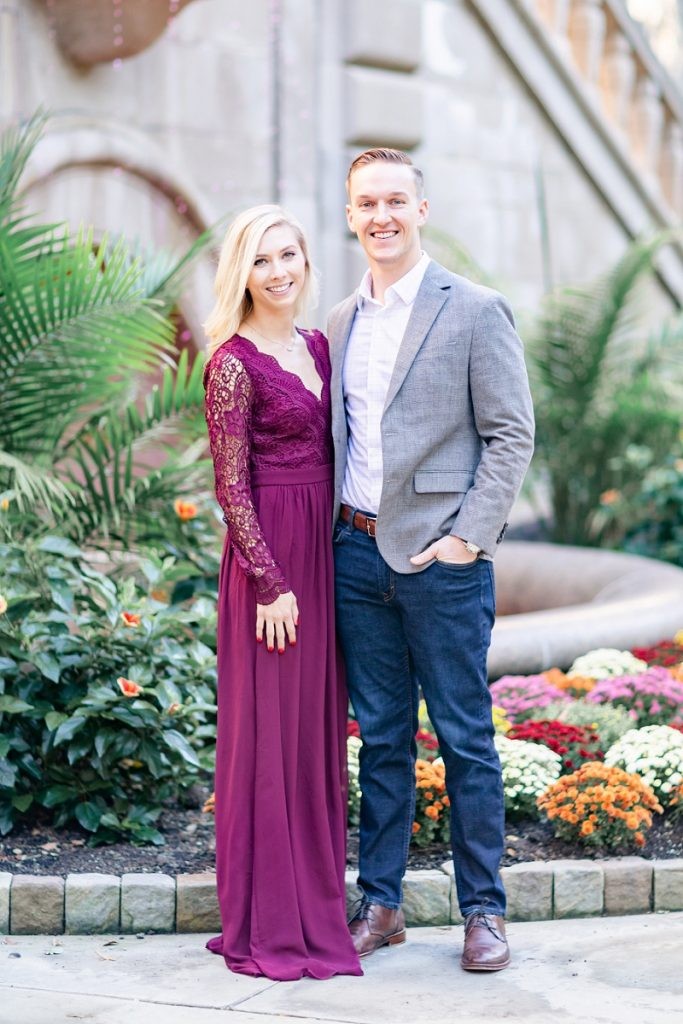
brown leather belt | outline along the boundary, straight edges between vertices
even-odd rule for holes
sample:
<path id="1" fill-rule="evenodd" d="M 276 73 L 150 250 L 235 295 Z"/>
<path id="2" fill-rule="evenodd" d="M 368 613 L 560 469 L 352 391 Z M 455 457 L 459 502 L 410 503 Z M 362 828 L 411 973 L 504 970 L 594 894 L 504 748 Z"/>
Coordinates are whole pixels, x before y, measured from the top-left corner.
<path id="1" fill-rule="evenodd" d="M 342 504 L 340 508 L 340 517 L 344 522 L 349 523 L 355 528 L 364 532 L 371 537 L 375 539 L 376 522 L 376 518 L 367 516 L 359 511 L 355 511 L 348 505 Z"/>

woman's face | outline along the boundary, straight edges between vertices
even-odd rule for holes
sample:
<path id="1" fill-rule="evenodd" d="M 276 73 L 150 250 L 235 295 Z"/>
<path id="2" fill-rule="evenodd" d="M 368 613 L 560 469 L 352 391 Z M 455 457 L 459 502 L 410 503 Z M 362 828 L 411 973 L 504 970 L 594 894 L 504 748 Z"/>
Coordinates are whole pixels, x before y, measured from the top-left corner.
<path id="1" fill-rule="evenodd" d="M 256 312 L 269 313 L 292 309 L 296 306 L 306 279 L 306 267 L 305 258 L 293 228 L 285 223 L 267 229 L 262 236 L 247 284 Z"/>

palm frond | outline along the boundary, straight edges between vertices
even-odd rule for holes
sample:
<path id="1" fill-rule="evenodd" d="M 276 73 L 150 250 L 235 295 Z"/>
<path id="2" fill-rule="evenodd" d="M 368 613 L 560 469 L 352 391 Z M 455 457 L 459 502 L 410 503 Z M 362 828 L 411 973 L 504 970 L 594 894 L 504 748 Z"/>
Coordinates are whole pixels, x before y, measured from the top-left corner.
<path id="1" fill-rule="evenodd" d="M 18 184 L 27 162 L 41 135 L 49 118 L 48 114 L 40 108 L 24 125 L 12 125 L 3 132 L 0 138 L 0 223 L 4 222 L 16 204 L 16 200 Z"/>
<path id="2" fill-rule="evenodd" d="M 62 512 L 68 507 L 74 505 L 74 498 L 67 486 L 61 481 L 45 470 L 22 460 L 10 452 L 0 449 L 0 486 L 4 497 L 14 500 L 20 509 L 41 504 L 51 514 Z"/>
<path id="3" fill-rule="evenodd" d="M 65 449 L 67 476 L 78 489 L 75 513 L 84 533 L 100 531 L 123 537 L 130 535 L 134 528 L 150 517 L 159 502 L 167 502 L 191 480 L 194 486 L 199 480 L 206 484 L 207 460 L 199 460 L 206 447 L 205 437 L 188 446 L 179 455 L 168 441 L 169 434 L 186 414 L 203 408 L 203 358 L 197 358 L 190 368 L 187 352 L 183 351 L 176 370 L 166 367 L 160 386 L 147 395 L 142 410 L 132 401 L 122 410 L 91 418 L 77 433 Z M 141 453 L 153 441 L 156 454 L 165 449 L 167 457 L 163 466 L 145 467 Z"/>

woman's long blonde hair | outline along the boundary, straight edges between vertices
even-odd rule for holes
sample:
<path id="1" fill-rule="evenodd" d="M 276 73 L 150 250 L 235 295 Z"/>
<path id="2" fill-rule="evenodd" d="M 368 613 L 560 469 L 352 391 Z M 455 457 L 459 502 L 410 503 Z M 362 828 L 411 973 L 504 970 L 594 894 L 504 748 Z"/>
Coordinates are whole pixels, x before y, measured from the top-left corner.
<path id="1" fill-rule="evenodd" d="M 222 247 L 214 285 L 216 303 L 203 326 L 209 340 L 208 351 L 209 358 L 225 341 L 230 339 L 253 309 L 252 299 L 247 289 L 247 284 L 263 235 L 269 228 L 285 224 L 291 226 L 304 256 L 306 268 L 304 285 L 294 312 L 297 317 L 303 310 L 313 308 L 317 300 L 318 289 L 316 276 L 310 260 L 308 244 L 303 229 L 298 220 L 280 206 L 266 204 L 247 209 L 237 216 L 227 231 Z"/>

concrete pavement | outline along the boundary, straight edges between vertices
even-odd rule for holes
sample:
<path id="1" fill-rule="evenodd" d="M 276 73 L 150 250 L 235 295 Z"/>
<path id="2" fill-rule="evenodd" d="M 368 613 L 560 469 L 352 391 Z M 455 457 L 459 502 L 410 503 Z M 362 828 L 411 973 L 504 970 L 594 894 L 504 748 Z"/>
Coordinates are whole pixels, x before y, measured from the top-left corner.
<path id="1" fill-rule="evenodd" d="M 512 967 L 498 974 L 467 974 L 457 965 L 462 938 L 462 926 L 410 929 L 407 944 L 379 952 L 365 962 L 365 977 L 281 983 L 232 975 L 221 959 L 203 950 L 207 936 L 182 934 L 143 936 L 7 936 L 0 940 L 0 1023 L 5 1024 L 72 1024 L 80 1020 L 100 1024 L 148 1024 L 158 1016 L 167 1024 L 369 1024 L 451 1024 L 461 1020 L 470 1024 L 487 1024 L 499 1020 L 514 1024 L 683 1024 L 683 913 L 510 924 L 508 929 L 513 951 Z"/>

